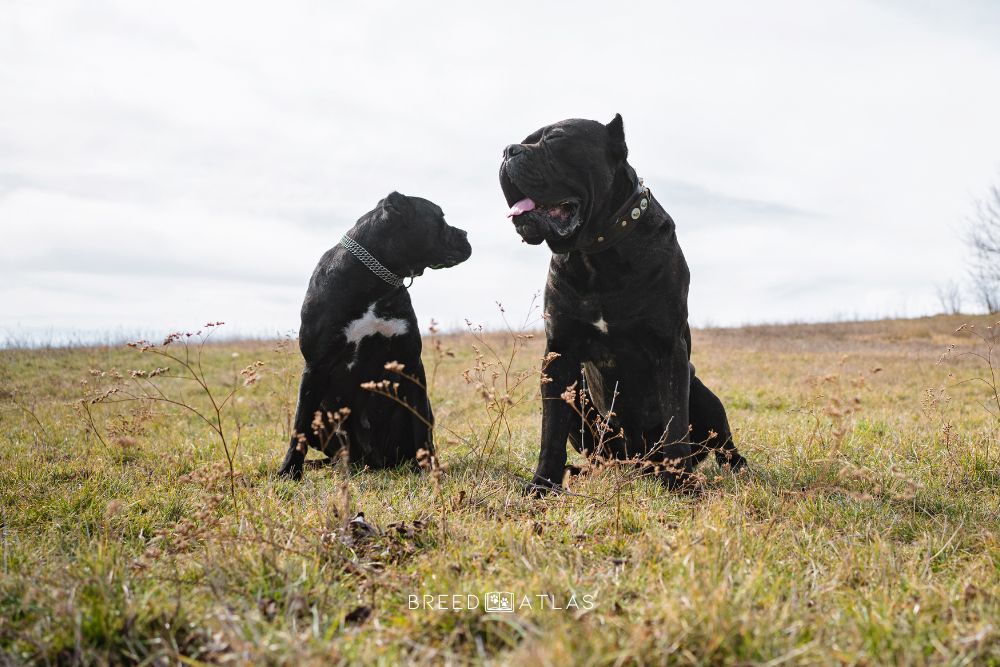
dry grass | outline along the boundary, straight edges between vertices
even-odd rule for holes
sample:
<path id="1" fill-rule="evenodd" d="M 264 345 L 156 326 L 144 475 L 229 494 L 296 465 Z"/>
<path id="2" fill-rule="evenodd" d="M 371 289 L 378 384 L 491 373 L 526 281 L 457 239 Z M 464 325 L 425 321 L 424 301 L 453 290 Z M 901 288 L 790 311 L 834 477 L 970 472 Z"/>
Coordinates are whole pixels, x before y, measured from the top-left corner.
<path id="1" fill-rule="evenodd" d="M 300 359 L 293 345 L 255 342 L 208 345 L 204 352 L 204 377 L 223 397 L 249 363 L 262 360 L 258 382 L 236 394 L 223 421 L 240 434 L 231 475 L 218 435 L 194 415 L 159 401 L 95 402 L 89 420 L 79 400 L 114 381 L 89 370 L 151 370 L 163 364 L 132 349 L 12 350 L 0 352 L 2 579 L 0 586 L 0 662 L 23 663 L 401 662 L 552 664 L 1000 664 L 1000 442 L 989 389 L 980 382 L 957 383 L 989 372 L 967 335 L 952 334 L 968 318 L 944 316 L 917 320 L 707 330 L 695 333 L 695 362 L 702 377 L 726 401 L 739 445 L 754 471 L 735 478 L 706 463 L 706 491 L 690 499 L 618 468 L 604 468 L 573 480 L 570 494 L 534 500 L 519 492 L 536 460 L 540 410 L 534 377 L 511 389 L 511 379 L 538 369 L 542 341 L 500 335 L 443 337 L 439 354 L 426 344 L 440 451 L 429 472 L 350 472 L 338 467 L 308 470 L 301 485 L 272 476 L 284 451 Z M 495 590 L 533 596 L 548 593 L 562 607 L 576 594 L 579 609 L 522 608 L 512 613 L 410 609 L 410 594 L 483 594 Z M 196 406 L 206 399 L 194 382 L 157 378 L 168 393 Z"/>

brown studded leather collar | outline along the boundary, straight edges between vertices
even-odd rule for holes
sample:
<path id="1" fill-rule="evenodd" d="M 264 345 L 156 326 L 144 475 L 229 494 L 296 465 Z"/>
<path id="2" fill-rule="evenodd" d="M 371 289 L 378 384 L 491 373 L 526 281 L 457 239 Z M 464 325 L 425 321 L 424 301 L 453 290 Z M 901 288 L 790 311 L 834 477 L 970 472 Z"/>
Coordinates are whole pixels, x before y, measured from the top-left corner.
<path id="1" fill-rule="evenodd" d="M 616 212 L 608 225 L 591 234 L 589 241 L 584 247 L 580 248 L 583 253 L 590 254 L 601 252 L 614 246 L 629 234 L 638 224 L 641 219 L 646 216 L 652 205 L 652 198 L 649 188 L 645 187 L 640 177 L 636 190 Z"/>

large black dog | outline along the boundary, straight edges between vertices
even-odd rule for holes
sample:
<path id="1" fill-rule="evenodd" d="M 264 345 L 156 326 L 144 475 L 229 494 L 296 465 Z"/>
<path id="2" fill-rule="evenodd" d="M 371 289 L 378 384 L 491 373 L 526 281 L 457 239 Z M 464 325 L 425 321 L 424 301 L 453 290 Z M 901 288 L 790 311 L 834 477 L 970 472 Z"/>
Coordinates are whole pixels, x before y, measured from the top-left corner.
<path id="1" fill-rule="evenodd" d="M 532 487 L 536 491 L 557 487 L 565 473 L 567 437 L 579 451 L 592 454 L 599 443 L 588 429 L 579 429 L 580 420 L 573 407 L 560 397 L 568 386 L 581 381 L 581 364 L 591 402 L 605 416 L 614 402 L 611 430 L 599 454 L 616 458 L 640 458 L 660 468 L 663 480 L 671 487 L 689 485 L 694 466 L 713 450 L 720 464 L 739 470 L 747 464 L 734 446 L 725 410 L 719 399 L 697 378 L 690 362 L 691 342 L 687 306 L 689 271 L 677 239 L 674 223 L 628 164 L 622 119 L 619 114 L 608 124 L 574 118 L 546 126 L 505 149 L 499 178 L 517 233 L 530 245 L 546 242 L 553 253 L 545 291 L 547 352 L 559 354 L 546 369 L 551 382 L 542 383 L 543 415 L 540 456 Z"/>
<path id="2" fill-rule="evenodd" d="M 301 312 L 300 348 L 305 360 L 292 436 L 279 475 L 300 479 L 308 446 L 321 448 L 326 440 L 328 456 L 342 445 L 342 437 L 329 437 L 336 427 L 347 442 L 351 462 L 379 469 L 415 460 L 418 449 L 434 450 L 428 425 L 434 420 L 425 389 L 426 381 L 420 354 L 422 346 L 416 318 L 403 278 L 421 275 L 426 268 L 451 267 L 468 259 L 472 251 L 465 231 L 447 225 L 442 210 L 430 201 L 393 192 L 359 220 L 337 245 L 324 254 L 312 275 Z M 398 382 L 398 398 L 411 406 L 407 409 L 386 396 L 361 388 L 361 383 L 383 380 Z M 343 407 L 351 410 L 342 425 L 321 421 L 314 424 L 315 413 L 335 413 Z M 419 385 L 384 367 L 392 360 L 404 365 L 402 372 L 419 381 Z"/>

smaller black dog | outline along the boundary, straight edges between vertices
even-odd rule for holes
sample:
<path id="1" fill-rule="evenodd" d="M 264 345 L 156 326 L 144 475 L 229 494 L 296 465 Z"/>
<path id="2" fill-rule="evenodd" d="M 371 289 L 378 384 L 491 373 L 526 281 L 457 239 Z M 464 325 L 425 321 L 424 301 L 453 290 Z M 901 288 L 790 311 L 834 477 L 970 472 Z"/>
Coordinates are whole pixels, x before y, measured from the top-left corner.
<path id="1" fill-rule="evenodd" d="M 446 224 L 441 208 L 430 201 L 393 192 L 360 219 L 338 244 L 323 255 L 312 276 L 301 311 L 299 346 L 305 360 L 292 436 L 279 475 L 300 480 L 308 447 L 321 448 L 326 439 L 326 454 L 332 457 L 341 446 L 341 438 L 321 438 L 313 424 L 315 414 L 351 409 L 340 431 L 346 437 L 351 463 L 377 468 L 393 467 L 415 459 L 418 449 L 434 450 L 429 427 L 433 419 L 421 357 L 422 345 L 416 318 L 403 278 L 421 275 L 425 269 L 452 267 L 470 258 L 471 248 L 465 231 Z M 399 383 L 398 396 L 410 409 L 360 386 L 365 382 L 383 380 Z M 417 379 L 419 385 L 384 367 L 392 360 L 404 365 L 403 373 Z M 327 435 L 335 428 L 324 418 Z"/>

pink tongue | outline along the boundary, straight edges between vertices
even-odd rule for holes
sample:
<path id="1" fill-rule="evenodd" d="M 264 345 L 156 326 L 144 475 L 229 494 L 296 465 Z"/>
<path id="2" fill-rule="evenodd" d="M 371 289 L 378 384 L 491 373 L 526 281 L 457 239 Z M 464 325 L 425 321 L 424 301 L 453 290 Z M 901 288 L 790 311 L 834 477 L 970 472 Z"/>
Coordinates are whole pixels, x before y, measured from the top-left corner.
<path id="1" fill-rule="evenodd" d="M 515 203 L 510 209 L 506 217 L 511 218 L 532 210 L 537 206 L 531 198 L 527 197 Z"/>

